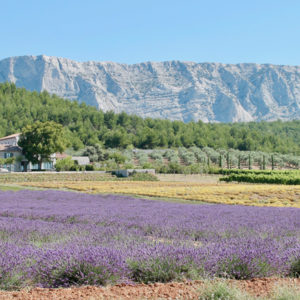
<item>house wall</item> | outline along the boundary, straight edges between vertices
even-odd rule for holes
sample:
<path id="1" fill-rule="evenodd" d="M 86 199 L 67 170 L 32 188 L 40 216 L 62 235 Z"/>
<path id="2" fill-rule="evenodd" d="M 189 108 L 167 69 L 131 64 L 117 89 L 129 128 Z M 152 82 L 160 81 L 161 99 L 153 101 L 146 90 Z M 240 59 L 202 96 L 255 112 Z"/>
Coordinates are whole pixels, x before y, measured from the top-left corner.
<path id="1" fill-rule="evenodd" d="M 13 165 L 3 165 L 3 167 L 13 172 L 19 172 L 24 171 L 23 168 L 21 161 L 26 161 L 25 157 L 22 155 L 21 151 L 11 151 L 7 150 L 1 150 L 0 153 L 0 158 L 4 158 L 13 157 L 16 158 L 21 156 L 23 158 L 21 159 L 16 159 Z M 7 138 L 0 140 L 0 145 L 4 145 L 17 146 L 17 144 L 19 140 L 19 136 L 15 136 L 13 137 Z M 56 162 L 56 155 L 55 153 L 50 156 L 51 162 L 43 162 L 42 165 L 42 169 L 49 170 L 53 170 Z M 37 165 L 32 165 L 30 162 L 27 166 L 27 171 L 28 171 L 35 169 L 39 169 Z M 5 156 L 6 152 L 8 155 Z M 13 153 L 11 157 L 10 154 Z"/>
<path id="2" fill-rule="evenodd" d="M 21 171 L 21 164 L 20 162 L 15 160 L 14 164 L 10 165 L 3 165 L 4 168 L 8 169 L 8 170 L 13 172 L 17 172 Z M 20 152 L 12 151 L 0 151 L 0 158 L 2 159 L 9 158 L 7 157 L 9 156 L 5 157 L 6 152 L 8 154 L 12 153 L 13 155 L 12 157 L 16 158 L 20 156 L 21 154 Z M 10 155 L 9 157 L 11 157 Z"/>
<path id="3" fill-rule="evenodd" d="M 53 161 L 49 162 L 43 162 L 42 165 L 42 170 L 53 170 L 54 166 Z M 37 170 L 38 168 L 38 164 L 34 164 L 34 165 L 31 163 L 29 163 L 28 166 L 28 171 L 33 170 Z"/>

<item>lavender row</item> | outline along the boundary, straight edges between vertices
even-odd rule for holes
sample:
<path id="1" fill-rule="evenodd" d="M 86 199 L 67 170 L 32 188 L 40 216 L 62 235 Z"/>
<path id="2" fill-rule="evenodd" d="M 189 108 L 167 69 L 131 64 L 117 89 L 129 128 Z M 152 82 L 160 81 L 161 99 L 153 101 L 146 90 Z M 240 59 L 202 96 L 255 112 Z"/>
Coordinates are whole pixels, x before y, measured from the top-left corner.
<path id="1" fill-rule="evenodd" d="M 104 285 L 108 283 L 125 282 L 149 282 L 177 280 L 185 278 L 191 279 L 208 276 L 225 276 L 239 279 L 266 276 L 299 276 L 298 266 L 300 261 L 300 209 L 292 208 L 256 207 L 183 204 L 141 199 L 126 196 L 108 195 L 94 195 L 50 190 L 46 191 L 34 191 L 26 190 L 17 192 L 0 192 L 0 287 L 8 289 L 28 285 L 33 286 L 54 287 L 87 284 Z"/>

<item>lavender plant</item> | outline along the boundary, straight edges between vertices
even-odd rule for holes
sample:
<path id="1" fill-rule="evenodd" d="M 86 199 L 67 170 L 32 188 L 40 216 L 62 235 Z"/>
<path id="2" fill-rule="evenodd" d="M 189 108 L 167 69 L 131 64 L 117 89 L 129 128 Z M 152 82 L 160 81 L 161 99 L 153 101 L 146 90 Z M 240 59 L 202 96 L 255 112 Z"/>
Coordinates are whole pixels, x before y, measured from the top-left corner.
<path id="1" fill-rule="evenodd" d="M 51 190 L 43 191 L 27 190 L 23 191 L 0 191 L 0 289 L 10 289 L 27 285 L 47 287 L 64 287 L 74 285 L 90 284 L 101 285 L 123 282 L 164 282 L 175 280 L 217 276 L 241 279 L 265 276 L 299 276 L 298 265 L 300 249 L 300 209 L 289 208 L 185 204 L 133 198 L 128 196 L 110 195 L 95 195 Z"/>

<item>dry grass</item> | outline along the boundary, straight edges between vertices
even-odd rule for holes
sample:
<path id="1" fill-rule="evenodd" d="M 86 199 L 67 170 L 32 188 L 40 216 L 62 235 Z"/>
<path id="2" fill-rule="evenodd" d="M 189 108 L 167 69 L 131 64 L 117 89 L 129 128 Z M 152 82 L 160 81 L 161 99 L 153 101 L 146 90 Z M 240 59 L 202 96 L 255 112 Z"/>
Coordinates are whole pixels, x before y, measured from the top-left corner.
<path id="1" fill-rule="evenodd" d="M 92 193 L 110 193 L 125 194 L 145 196 L 170 198 L 190 200 L 194 200 L 211 203 L 238 204 L 245 205 L 268 206 L 296 207 L 300 208 L 300 186 L 250 184 L 222 184 L 210 183 L 178 182 L 161 182 L 139 181 L 91 181 L 87 182 L 47 182 L 23 183 L 20 185 L 47 188 L 60 188 Z"/>
<path id="2" fill-rule="evenodd" d="M 189 183 L 193 182 L 198 183 L 215 183 L 215 184 L 219 183 L 219 178 L 223 176 L 219 175 L 215 175 L 201 174 L 186 174 L 188 175 L 182 174 L 156 174 L 156 177 L 161 181 L 166 182 L 164 181 L 171 182 L 185 182 Z"/>

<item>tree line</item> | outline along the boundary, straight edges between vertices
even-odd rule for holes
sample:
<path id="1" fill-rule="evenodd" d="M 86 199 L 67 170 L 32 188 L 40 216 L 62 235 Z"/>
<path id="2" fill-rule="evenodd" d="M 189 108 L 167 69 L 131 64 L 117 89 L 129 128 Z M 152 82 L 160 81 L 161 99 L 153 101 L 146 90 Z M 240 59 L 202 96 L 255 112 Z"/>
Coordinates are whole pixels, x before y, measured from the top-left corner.
<path id="1" fill-rule="evenodd" d="M 38 121 L 42 122 L 53 121 L 62 125 L 69 145 L 75 149 L 79 149 L 89 145 L 101 144 L 105 148 L 125 148 L 132 147 L 144 149 L 190 147 L 196 146 L 201 148 L 205 147 L 242 150 L 249 151 L 259 151 L 300 154 L 300 120 L 284 122 L 282 121 L 266 122 L 232 123 L 205 123 L 201 121 L 185 123 L 177 121 L 147 118 L 143 118 L 125 113 L 104 112 L 86 104 L 63 99 L 55 95 L 51 95 L 46 91 L 39 93 L 35 91 L 31 92 L 23 88 L 17 88 L 15 84 L 3 82 L 0 86 L 0 136 L 21 132 L 22 128 Z"/>

